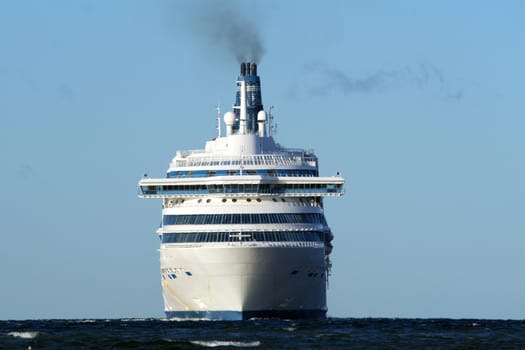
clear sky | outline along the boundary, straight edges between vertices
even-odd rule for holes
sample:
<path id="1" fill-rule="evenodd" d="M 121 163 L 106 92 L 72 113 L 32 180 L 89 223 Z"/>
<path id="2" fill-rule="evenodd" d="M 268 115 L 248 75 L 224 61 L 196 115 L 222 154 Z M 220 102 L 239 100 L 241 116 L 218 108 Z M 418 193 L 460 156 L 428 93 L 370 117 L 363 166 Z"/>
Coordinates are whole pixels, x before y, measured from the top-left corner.
<path id="1" fill-rule="evenodd" d="M 258 56 L 264 107 L 275 106 L 277 141 L 288 147 L 314 149 L 320 159 L 321 174 L 328 176 L 340 171 L 347 180 L 345 197 L 325 200 L 327 220 L 334 234 L 333 269 L 328 292 L 329 315 L 341 317 L 525 318 L 525 88 L 525 2 L 519 1 L 262 1 L 225 2 L 101 0 L 1 0 L 0 5 L 0 239 L 0 319 L 65 318 L 163 317 L 156 230 L 161 216 L 159 201 L 137 199 L 137 183 L 143 173 L 162 178 L 177 149 L 202 149 L 205 141 L 215 136 L 215 108 L 219 100 L 224 112 L 233 105 L 239 55 Z"/>

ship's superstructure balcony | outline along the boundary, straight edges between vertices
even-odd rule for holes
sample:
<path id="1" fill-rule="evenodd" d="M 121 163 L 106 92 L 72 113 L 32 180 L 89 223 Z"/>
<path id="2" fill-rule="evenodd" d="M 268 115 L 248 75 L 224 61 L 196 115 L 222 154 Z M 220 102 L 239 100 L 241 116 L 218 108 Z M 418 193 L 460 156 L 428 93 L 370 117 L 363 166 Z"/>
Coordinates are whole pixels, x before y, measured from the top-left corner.
<path id="1" fill-rule="evenodd" d="M 310 197 L 333 196 L 340 196 L 344 194 L 344 180 L 341 176 L 327 177 L 287 177 L 255 175 L 235 175 L 231 176 L 199 177 L 191 178 L 142 179 L 139 184 L 141 198 L 188 198 L 213 195 L 242 197 L 247 196 Z"/>
<path id="2" fill-rule="evenodd" d="M 264 169 L 231 169 L 227 170 L 223 169 L 213 170 L 172 170 L 167 175 L 168 178 L 192 178 L 217 176 L 246 175 L 278 176 L 283 177 L 298 176 L 303 177 L 307 176 L 311 177 L 318 176 L 317 169 L 307 168 L 305 169 L 270 169 L 272 170 Z"/>

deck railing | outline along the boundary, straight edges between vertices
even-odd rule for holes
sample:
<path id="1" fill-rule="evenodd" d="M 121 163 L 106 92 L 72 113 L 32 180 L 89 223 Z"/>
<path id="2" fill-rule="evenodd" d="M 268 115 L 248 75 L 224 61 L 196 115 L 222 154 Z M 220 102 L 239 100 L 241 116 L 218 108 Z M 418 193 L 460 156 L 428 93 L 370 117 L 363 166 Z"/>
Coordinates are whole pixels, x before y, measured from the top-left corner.
<path id="1" fill-rule="evenodd" d="M 183 152 L 180 157 L 176 157 L 170 165 L 170 168 L 197 167 L 208 167 L 219 166 L 223 167 L 238 166 L 261 166 L 270 167 L 293 166 L 311 166 L 316 167 L 317 159 L 312 153 L 301 153 L 297 152 L 277 154 L 263 154 L 236 156 L 227 156 L 207 155 L 203 152 L 199 153 L 191 151 L 185 158 Z"/>

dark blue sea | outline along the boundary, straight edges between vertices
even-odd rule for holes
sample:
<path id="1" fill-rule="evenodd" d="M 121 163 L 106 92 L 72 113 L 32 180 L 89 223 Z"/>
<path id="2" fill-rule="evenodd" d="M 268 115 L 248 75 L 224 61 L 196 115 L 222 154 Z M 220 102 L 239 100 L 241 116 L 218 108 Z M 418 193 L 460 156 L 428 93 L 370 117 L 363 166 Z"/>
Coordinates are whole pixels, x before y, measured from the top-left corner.
<path id="1" fill-rule="evenodd" d="M 228 321 L 176 321 L 161 319 L 69 320 L 44 320 L 0 321 L 0 349 L 193 349 L 216 348 L 300 349 L 525 349 L 525 320 L 425 319 L 378 319 L 331 318 L 322 321 L 272 320 Z"/>

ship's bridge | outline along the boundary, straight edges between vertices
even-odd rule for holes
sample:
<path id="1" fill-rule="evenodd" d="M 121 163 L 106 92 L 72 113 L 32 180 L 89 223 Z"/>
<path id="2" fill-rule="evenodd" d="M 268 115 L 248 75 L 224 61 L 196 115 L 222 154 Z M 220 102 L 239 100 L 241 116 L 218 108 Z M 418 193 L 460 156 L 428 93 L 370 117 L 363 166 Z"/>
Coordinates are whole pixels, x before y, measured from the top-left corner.
<path id="1" fill-rule="evenodd" d="M 329 177 L 304 177 L 257 175 L 248 175 L 238 175 L 216 176 L 212 178 L 206 177 L 174 178 L 144 178 L 139 183 L 140 192 L 138 197 L 145 198 L 183 198 L 208 196 L 212 195 L 246 197 L 255 195 L 260 196 L 302 197 L 339 196 L 344 195 L 344 180 L 340 175 Z"/>

